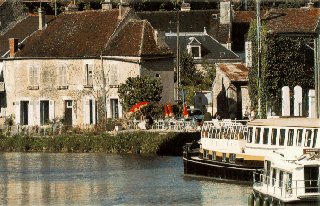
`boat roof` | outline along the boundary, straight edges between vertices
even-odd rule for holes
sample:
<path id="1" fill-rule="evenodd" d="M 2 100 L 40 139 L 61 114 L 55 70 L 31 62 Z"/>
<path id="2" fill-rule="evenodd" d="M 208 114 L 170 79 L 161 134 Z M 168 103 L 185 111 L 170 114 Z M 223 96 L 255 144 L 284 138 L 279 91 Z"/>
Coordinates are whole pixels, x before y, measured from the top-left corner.
<path id="1" fill-rule="evenodd" d="M 256 119 L 250 122 L 248 122 L 248 126 L 267 126 L 286 127 L 297 127 L 316 128 L 320 128 L 320 119 L 312 118 L 272 118 L 268 119 Z"/>
<path id="2" fill-rule="evenodd" d="M 315 153 L 309 152 L 311 153 L 305 153 L 302 148 L 296 147 L 289 148 L 283 149 L 276 151 L 275 151 L 271 154 L 266 156 L 265 159 L 271 161 L 271 164 L 273 168 L 277 168 L 288 172 L 293 172 L 295 169 L 306 166 L 311 166 L 319 165 L 320 167 L 320 158 L 319 153 Z M 315 149 L 314 150 L 314 151 L 319 152 L 320 150 L 319 148 Z"/>

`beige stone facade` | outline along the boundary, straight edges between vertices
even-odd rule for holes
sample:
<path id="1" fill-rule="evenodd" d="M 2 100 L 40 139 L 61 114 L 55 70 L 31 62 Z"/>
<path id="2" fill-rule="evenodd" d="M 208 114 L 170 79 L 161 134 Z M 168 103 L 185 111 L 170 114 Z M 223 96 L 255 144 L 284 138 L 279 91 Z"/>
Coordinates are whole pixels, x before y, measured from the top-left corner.
<path id="1" fill-rule="evenodd" d="M 128 77 L 134 77 L 140 75 L 152 75 L 157 76 L 161 79 L 164 86 L 163 97 L 164 102 L 172 101 L 173 95 L 173 68 L 170 69 L 170 60 L 168 59 L 158 62 L 151 61 L 144 65 L 138 57 L 124 60 L 116 59 L 15 59 L 5 61 L 3 67 L 6 90 L 6 100 L 7 102 L 6 115 L 14 115 L 15 123 L 23 125 L 39 125 L 46 124 L 54 119 L 58 119 L 63 118 L 66 124 L 79 125 L 95 124 L 98 116 L 97 102 L 97 98 L 105 95 L 106 99 L 106 109 L 108 118 L 121 118 L 124 112 L 120 103 L 121 101 L 118 96 L 117 89 L 120 84 L 125 82 Z M 167 71 L 163 70 L 167 67 Z"/>

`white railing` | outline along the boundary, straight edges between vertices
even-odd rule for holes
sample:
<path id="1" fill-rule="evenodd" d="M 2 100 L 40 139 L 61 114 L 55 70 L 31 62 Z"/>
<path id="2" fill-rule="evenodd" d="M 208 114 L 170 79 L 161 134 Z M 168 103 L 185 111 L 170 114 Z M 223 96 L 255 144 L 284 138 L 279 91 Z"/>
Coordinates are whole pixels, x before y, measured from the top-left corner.
<path id="1" fill-rule="evenodd" d="M 225 139 L 246 139 L 247 129 L 247 122 L 249 121 L 243 120 L 229 120 L 231 119 L 223 120 L 215 120 L 215 119 L 211 121 L 205 121 L 201 129 L 201 137 L 204 138 Z"/>
<path id="2" fill-rule="evenodd" d="M 312 197 L 316 196 L 320 197 L 320 181 L 318 180 L 286 180 L 280 181 L 273 178 L 271 178 L 263 174 L 260 174 L 259 180 L 255 181 L 254 184 L 253 188 L 263 193 L 268 194 L 275 197 L 283 199 L 293 199 L 291 200 L 297 199 L 303 197 L 314 196 Z"/>

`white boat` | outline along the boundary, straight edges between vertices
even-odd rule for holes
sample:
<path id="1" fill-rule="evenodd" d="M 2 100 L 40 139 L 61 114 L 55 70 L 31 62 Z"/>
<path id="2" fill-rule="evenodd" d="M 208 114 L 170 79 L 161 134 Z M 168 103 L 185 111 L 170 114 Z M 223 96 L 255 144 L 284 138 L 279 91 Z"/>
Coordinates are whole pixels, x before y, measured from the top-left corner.
<path id="1" fill-rule="evenodd" d="M 250 122 L 246 125 L 240 122 L 228 120 L 229 121 L 214 121 L 204 122 L 201 132 L 200 148 L 197 154 L 192 152 L 191 145 L 187 145 L 183 156 L 185 174 L 192 175 L 208 176 L 220 179 L 252 182 L 254 173 L 258 171 L 262 171 L 264 163 L 264 157 L 272 153 L 277 150 L 286 148 L 295 147 L 305 149 L 320 148 L 319 131 L 320 119 L 298 118 L 274 118 L 272 119 L 257 119 Z"/>
<path id="2" fill-rule="evenodd" d="M 293 147 L 288 149 L 275 151 L 274 153 L 265 157 L 264 171 L 253 185 L 253 194 L 249 196 L 248 201 L 249 199 L 248 205 L 254 205 L 254 201 L 258 205 L 284 205 L 312 205 L 320 205 L 320 177 L 319 173 L 320 169 L 320 149 L 304 149 L 296 147 Z"/>

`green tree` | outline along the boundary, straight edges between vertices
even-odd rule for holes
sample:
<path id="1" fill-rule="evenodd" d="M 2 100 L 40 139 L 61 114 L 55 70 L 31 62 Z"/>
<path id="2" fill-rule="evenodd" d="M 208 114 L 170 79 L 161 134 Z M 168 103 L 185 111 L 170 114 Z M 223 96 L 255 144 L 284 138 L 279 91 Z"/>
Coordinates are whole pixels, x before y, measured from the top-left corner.
<path id="1" fill-rule="evenodd" d="M 159 102 L 161 99 L 161 95 L 163 88 L 163 87 L 159 79 L 151 77 L 129 77 L 126 81 L 125 83 L 120 85 L 118 90 L 119 96 L 122 101 L 121 103 L 125 111 L 129 111 L 130 107 L 137 103 L 142 101 L 155 102 Z"/>
<path id="2" fill-rule="evenodd" d="M 202 72 L 198 71 L 195 64 L 192 56 L 186 51 L 184 51 L 181 56 L 180 65 L 181 85 L 184 86 L 193 86 L 198 85 L 202 83 L 203 76 Z"/>

